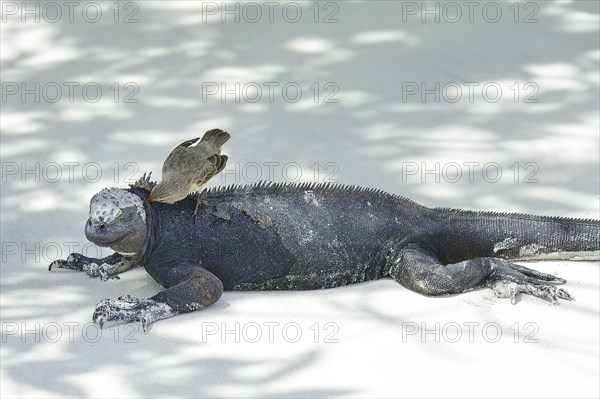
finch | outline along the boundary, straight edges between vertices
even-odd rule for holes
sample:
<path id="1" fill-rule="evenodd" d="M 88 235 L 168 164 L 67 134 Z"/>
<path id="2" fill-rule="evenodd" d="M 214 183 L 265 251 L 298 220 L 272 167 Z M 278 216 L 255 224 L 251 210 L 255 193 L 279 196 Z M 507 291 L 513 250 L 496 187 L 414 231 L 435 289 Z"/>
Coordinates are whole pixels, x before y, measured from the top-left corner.
<path id="1" fill-rule="evenodd" d="M 186 198 L 189 193 L 198 191 L 214 176 L 225 168 L 228 157 L 221 154 L 221 146 L 230 139 L 230 134 L 219 129 L 214 129 L 206 132 L 197 145 L 193 146 L 200 138 L 189 139 L 176 147 L 167 157 L 162 167 L 162 179 L 152 190 L 147 199 L 148 203 L 159 202 L 171 204 Z"/>

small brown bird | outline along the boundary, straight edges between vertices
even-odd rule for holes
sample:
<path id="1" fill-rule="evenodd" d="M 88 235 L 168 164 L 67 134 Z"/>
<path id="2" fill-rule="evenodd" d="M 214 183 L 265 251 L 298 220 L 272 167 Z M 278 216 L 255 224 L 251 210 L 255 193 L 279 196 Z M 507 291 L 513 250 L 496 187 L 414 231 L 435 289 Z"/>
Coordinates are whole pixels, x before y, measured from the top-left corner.
<path id="1" fill-rule="evenodd" d="M 228 157 L 221 154 L 221 147 L 230 137 L 229 133 L 219 129 L 214 129 L 206 132 L 198 144 L 192 147 L 191 145 L 197 142 L 199 138 L 188 140 L 182 143 L 171 152 L 163 164 L 162 173 L 162 180 L 153 189 L 147 199 L 148 202 L 159 202 L 172 204 L 185 198 L 191 192 L 199 191 L 210 179 L 225 168 Z"/>

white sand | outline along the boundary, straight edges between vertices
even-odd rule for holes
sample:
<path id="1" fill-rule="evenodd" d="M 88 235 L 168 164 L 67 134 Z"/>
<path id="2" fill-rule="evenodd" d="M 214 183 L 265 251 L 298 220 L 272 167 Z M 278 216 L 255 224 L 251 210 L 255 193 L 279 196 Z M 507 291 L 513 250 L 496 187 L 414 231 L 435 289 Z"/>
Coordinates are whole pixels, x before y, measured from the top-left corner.
<path id="1" fill-rule="evenodd" d="M 71 24 L 66 5 L 60 22 L 20 23 L 21 12 L 2 4 L 2 99 L 1 286 L 1 397 L 153 397 L 157 396 L 258 397 L 342 396 L 347 397 L 599 397 L 599 270 L 597 262 L 542 262 L 528 265 L 568 279 L 565 288 L 578 299 L 555 306 L 534 297 L 524 297 L 515 307 L 487 289 L 447 298 L 426 298 L 387 280 L 323 291 L 283 293 L 226 293 L 212 308 L 155 323 L 146 335 L 135 325 L 123 325 L 100 331 L 88 322 L 98 300 L 128 293 L 145 298 L 161 289 L 141 268 L 125 273 L 120 280 L 104 282 L 70 271 L 46 272 L 49 261 L 86 245 L 83 228 L 91 195 L 108 185 L 125 186 L 127 175 L 151 171 L 159 178 L 162 161 L 175 144 L 218 126 L 230 132 L 228 172 L 210 185 L 250 182 L 257 178 L 279 181 L 296 179 L 296 162 L 302 169 L 302 181 L 324 180 L 330 172 L 340 183 L 375 187 L 412 198 L 425 205 L 599 218 L 599 3 L 590 1 L 522 3 L 516 24 L 513 3 L 496 3 L 504 13 L 498 23 L 485 22 L 480 4 L 470 24 L 466 6 L 458 22 L 450 23 L 455 11 L 447 8 L 439 23 L 408 13 L 423 3 L 362 2 L 319 5 L 319 23 L 313 23 L 315 5 L 304 3 L 298 23 L 286 22 L 279 4 L 270 23 L 266 6 L 257 23 L 250 8 L 237 24 L 231 15 L 221 24 L 220 2 L 204 4 L 209 15 L 204 23 L 201 2 L 143 2 L 119 12 L 120 21 L 132 12 L 139 22 L 114 24 L 111 2 L 102 2 L 103 16 L 98 23 L 87 22 L 77 7 Z M 247 88 L 239 102 L 206 93 L 223 83 Z M 6 94 L 23 82 L 40 84 L 40 99 Z M 83 86 L 94 81 L 104 89 L 100 101 L 93 103 L 81 99 Z M 406 94 L 424 81 L 430 89 L 440 82 L 441 98 Z M 493 184 L 482 177 L 481 167 L 492 161 L 502 169 L 502 177 Z M 486 84 L 503 89 L 499 102 L 483 99 L 481 89 Z M 292 104 L 294 82 L 302 87 L 302 100 Z M 459 85 L 463 98 L 453 104 L 451 88 Z M 76 82 L 74 102 L 69 102 L 68 82 Z M 469 182 L 467 162 L 480 163 Z M 279 83 L 270 103 L 267 82 Z M 469 101 L 467 82 L 475 82 L 473 103 Z M 53 104 L 55 85 L 62 87 L 63 96 Z M 323 102 L 337 86 L 336 103 Z M 260 100 L 252 103 L 256 86 L 263 90 Z M 532 11 L 538 23 L 522 23 Z M 455 164 L 461 165 L 463 176 L 455 180 Z M 422 175 L 422 167 L 435 170 L 438 161 L 440 171 Z M 534 93 L 538 103 L 525 102 L 526 95 Z M 331 12 L 338 23 L 322 23 Z M 123 103 L 129 93 L 139 103 Z M 67 162 L 75 162 L 72 182 Z M 294 18 L 294 9 L 287 7 L 286 19 Z M 102 177 L 94 183 L 96 162 Z M 54 10 L 45 9 L 47 19 L 54 19 Z M 280 88 L 290 86 L 287 101 Z M 319 101 L 312 100 L 318 86 Z"/>

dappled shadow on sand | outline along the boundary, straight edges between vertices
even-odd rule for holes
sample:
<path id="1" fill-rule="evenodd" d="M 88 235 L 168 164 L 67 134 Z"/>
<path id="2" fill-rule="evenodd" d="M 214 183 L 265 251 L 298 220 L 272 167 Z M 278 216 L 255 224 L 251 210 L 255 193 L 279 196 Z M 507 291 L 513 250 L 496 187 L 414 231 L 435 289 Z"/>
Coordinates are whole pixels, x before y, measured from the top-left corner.
<path id="1" fill-rule="evenodd" d="M 99 82 L 105 93 L 98 103 L 85 102 L 77 90 L 75 101 L 23 102 L 14 97 L 2 104 L 2 161 L 20 164 L 80 162 L 70 182 L 65 175 L 56 182 L 11 176 L 2 188 L 2 241 L 19 244 L 19 253 L 2 260 L 2 322 L 64 321 L 64 310 L 84 324 L 98 299 L 129 293 L 147 297 L 160 288 L 140 270 L 118 284 L 103 284 L 79 274 L 44 272 L 50 257 L 22 259 L 23 249 L 55 242 L 65 252 L 68 243 L 83 243 L 83 225 L 90 195 L 107 185 L 122 186 L 149 169 L 159 173 L 162 161 L 174 144 L 219 126 L 233 134 L 226 150 L 233 170 L 239 161 L 239 172 L 220 177 L 210 184 L 244 183 L 243 166 L 251 162 L 296 162 L 303 167 L 302 181 L 315 181 L 313 165 L 318 161 L 319 181 L 325 180 L 325 162 L 337 164 L 336 179 L 343 183 L 370 186 L 407 196 L 430 206 L 448 206 L 596 217 L 598 188 L 598 26 L 592 23 L 598 14 L 598 2 L 541 3 L 537 24 L 519 24 L 505 18 L 499 23 L 422 24 L 414 17 L 403 23 L 401 2 L 341 2 L 336 24 L 313 23 L 310 18 L 294 24 L 277 17 L 275 23 L 222 23 L 213 17 L 204 23 L 199 2 L 181 2 L 167 6 L 159 2 L 139 2 L 138 24 L 114 24 L 106 18 L 97 23 L 20 24 L 10 20 L 2 25 L 2 82 L 59 82 Z M 12 359 L 3 372 L 27 392 L 66 396 L 93 396 L 112 383 L 129 387 L 128 396 L 214 396 L 233 392 L 243 396 L 354 396 L 360 392 L 312 386 L 282 390 L 269 382 L 306 373 L 319 358 L 319 352 L 305 349 L 293 352 L 273 369 L 271 358 L 222 358 L 214 350 L 202 352 L 195 337 L 182 338 L 155 327 L 137 343 L 116 348 L 106 334 L 99 342 L 22 342 L 12 336 L 3 347 L 3 359 Z M 403 82 L 433 85 L 453 82 L 497 82 L 505 89 L 515 82 L 538 84 L 537 103 L 525 103 L 523 92 L 516 103 L 508 90 L 497 103 L 463 100 L 457 103 L 403 95 Z M 478 177 L 472 181 L 422 183 L 422 175 L 406 175 L 406 161 L 431 166 L 436 162 L 497 162 L 510 177 L 493 184 Z M 285 101 L 280 89 L 269 102 L 266 86 L 259 102 L 206 96 L 207 82 L 229 85 L 267 82 L 298 83 L 304 90 L 300 102 Z M 368 302 L 346 306 L 321 295 L 323 303 L 359 317 L 371 317 L 387 325 L 405 321 Z M 525 184 L 522 175 L 515 181 L 509 168 L 515 164 L 536 163 L 538 184 Z M 92 184 L 81 167 L 93 161 L 102 167 L 103 177 Z M 138 103 L 123 103 L 126 82 L 136 83 Z M 327 81 L 334 83 L 336 104 L 324 102 Z M 211 317 L 228 307 L 225 302 L 196 317 Z M 110 86 L 118 81 L 122 96 L 115 102 Z M 235 380 L 250 391 L 232 391 L 230 385 Z M 271 180 L 285 180 L 280 166 Z M 318 102 L 313 99 L 315 81 L 321 91 Z M 270 179 L 264 167 L 260 178 Z"/>

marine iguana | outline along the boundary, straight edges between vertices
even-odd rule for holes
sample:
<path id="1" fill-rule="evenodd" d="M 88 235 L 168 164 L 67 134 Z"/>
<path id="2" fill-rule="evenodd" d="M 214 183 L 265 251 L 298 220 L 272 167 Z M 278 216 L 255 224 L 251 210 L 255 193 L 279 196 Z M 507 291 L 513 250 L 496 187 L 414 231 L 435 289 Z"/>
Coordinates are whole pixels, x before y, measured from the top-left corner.
<path id="1" fill-rule="evenodd" d="M 573 300 L 569 293 L 551 283 L 565 283 L 563 279 L 510 262 L 514 260 L 550 259 L 600 260 L 600 221 L 508 213 L 480 212 L 446 208 L 427 208 L 405 198 L 374 189 L 328 184 L 307 184 L 261 183 L 252 185 L 215 188 L 193 195 L 173 205 L 147 202 L 146 198 L 156 183 L 145 175 L 128 189 L 106 188 L 92 197 L 85 232 L 87 239 L 96 245 L 110 247 L 117 252 L 107 257 L 96 259 L 73 253 L 65 260 L 56 260 L 48 267 L 78 270 L 105 280 L 113 278 L 135 265 L 141 265 L 165 290 L 147 299 L 139 299 L 130 295 L 100 301 L 93 314 L 93 321 L 101 326 L 108 321 L 141 321 L 143 328 L 152 322 L 179 314 L 205 308 L 217 301 L 224 290 L 307 290 L 334 287 L 388 277 L 414 291 L 431 296 L 461 293 L 482 287 L 491 288 L 498 297 L 509 298 L 514 304 L 518 293 L 526 293 L 557 303 L 559 299 Z M 199 194 L 202 199 L 197 217 L 190 219 L 189 214 L 197 205 Z"/>

